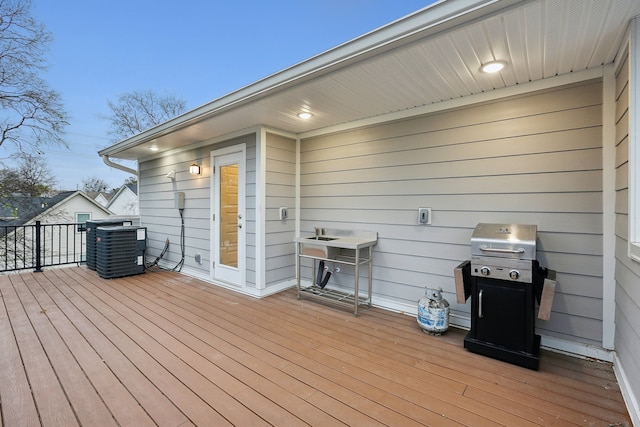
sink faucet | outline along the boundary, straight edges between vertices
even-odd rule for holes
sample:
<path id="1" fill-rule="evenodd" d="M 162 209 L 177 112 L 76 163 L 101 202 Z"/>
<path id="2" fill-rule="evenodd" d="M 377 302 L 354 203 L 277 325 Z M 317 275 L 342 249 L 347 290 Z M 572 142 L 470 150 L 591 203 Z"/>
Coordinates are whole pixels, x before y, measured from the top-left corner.
<path id="1" fill-rule="evenodd" d="M 324 228 L 319 227 L 315 227 L 315 236 L 318 237 L 325 234 L 325 232 Z"/>

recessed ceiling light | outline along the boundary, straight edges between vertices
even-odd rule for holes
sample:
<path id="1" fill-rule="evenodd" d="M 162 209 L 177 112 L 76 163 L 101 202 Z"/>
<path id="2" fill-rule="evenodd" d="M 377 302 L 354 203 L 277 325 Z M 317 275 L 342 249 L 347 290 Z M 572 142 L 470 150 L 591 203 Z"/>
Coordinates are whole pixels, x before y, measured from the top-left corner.
<path id="1" fill-rule="evenodd" d="M 150 149 L 152 151 L 158 151 L 158 147 L 154 145 L 155 146 L 151 146 Z"/>
<path id="2" fill-rule="evenodd" d="M 299 112 L 297 115 L 298 118 L 306 120 L 312 117 L 312 115 L 310 112 L 302 111 L 303 112 Z"/>
<path id="3" fill-rule="evenodd" d="M 492 61 L 487 63 L 486 63 L 481 66 L 481 71 L 487 73 L 495 73 L 500 71 L 505 67 L 506 63 L 507 62 L 501 61 Z"/>

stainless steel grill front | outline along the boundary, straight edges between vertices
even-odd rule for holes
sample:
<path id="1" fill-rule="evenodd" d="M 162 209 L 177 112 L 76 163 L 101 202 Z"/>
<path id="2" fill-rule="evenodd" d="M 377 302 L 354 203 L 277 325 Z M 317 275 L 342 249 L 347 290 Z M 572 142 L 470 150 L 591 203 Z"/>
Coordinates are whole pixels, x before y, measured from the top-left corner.
<path id="1" fill-rule="evenodd" d="M 503 280 L 526 283 L 531 283 L 533 278 L 533 262 L 536 258 L 537 225 L 507 224 L 497 224 L 481 223 L 476 226 L 471 239 L 471 275 L 481 277 L 488 277 Z"/>

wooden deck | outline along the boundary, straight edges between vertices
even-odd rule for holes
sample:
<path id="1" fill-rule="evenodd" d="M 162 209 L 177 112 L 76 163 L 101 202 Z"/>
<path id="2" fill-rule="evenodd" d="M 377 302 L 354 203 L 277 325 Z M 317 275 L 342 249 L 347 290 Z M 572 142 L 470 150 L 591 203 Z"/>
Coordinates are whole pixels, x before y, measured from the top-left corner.
<path id="1" fill-rule="evenodd" d="M 3 426 L 106 426 L 110 425 L 133 426 L 155 425 L 178 426 L 269 425 L 432 426 L 631 426 L 612 368 L 607 364 L 543 352 L 540 371 L 532 371 L 466 352 L 462 345 L 464 331 L 451 329 L 440 338 L 422 333 L 414 318 L 378 309 L 364 310 L 358 318 L 343 310 L 308 300 L 298 300 L 293 290 L 259 300 L 237 294 L 176 273 L 151 273 L 114 280 L 103 280 L 83 266 L 45 271 L 0 276 L 0 406 Z"/>

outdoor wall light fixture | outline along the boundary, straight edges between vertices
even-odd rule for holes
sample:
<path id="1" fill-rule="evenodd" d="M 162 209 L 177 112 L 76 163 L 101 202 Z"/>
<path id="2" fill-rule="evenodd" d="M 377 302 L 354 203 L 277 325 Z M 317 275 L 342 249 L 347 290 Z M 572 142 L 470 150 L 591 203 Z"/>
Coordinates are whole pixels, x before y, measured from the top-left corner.
<path id="1" fill-rule="evenodd" d="M 201 169 L 199 165 L 196 163 L 194 163 L 190 165 L 189 169 L 189 173 L 193 175 L 198 175 L 201 173 Z"/>
<path id="2" fill-rule="evenodd" d="M 310 112 L 304 111 L 302 111 L 297 114 L 298 119 L 299 118 L 305 120 L 309 119 L 313 116 Z"/>
<path id="3" fill-rule="evenodd" d="M 505 67 L 506 63 L 505 61 L 493 61 L 486 63 L 481 66 L 481 71 L 485 73 L 495 73 L 500 71 Z"/>

